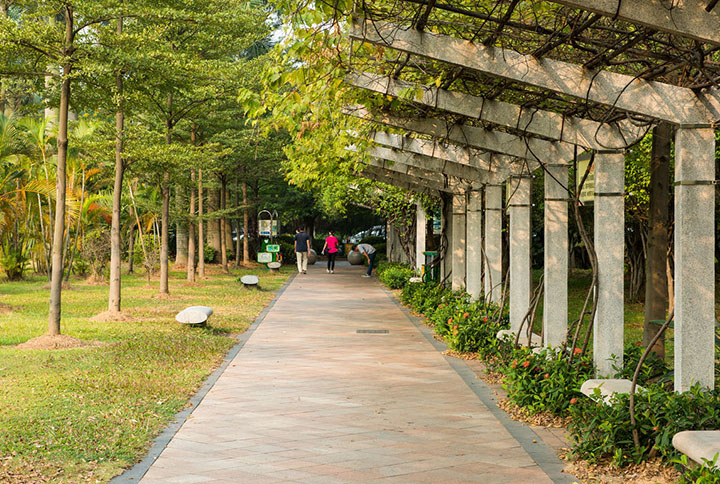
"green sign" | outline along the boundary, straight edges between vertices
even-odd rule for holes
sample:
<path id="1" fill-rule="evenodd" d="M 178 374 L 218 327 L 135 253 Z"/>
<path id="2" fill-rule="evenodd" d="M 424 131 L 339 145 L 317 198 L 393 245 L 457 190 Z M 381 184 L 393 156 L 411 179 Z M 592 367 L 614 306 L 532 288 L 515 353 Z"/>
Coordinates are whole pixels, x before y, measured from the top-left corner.
<path id="1" fill-rule="evenodd" d="M 276 253 L 280 252 L 280 245 L 278 244 L 267 244 L 266 247 L 266 251 L 272 253 Z"/>
<path id="2" fill-rule="evenodd" d="M 271 253 L 269 252 L 260 252 L 257 254 L 258 258 L 258 262 L 261 263 L 267 263 L 272 262 L 273 258 Z"/>

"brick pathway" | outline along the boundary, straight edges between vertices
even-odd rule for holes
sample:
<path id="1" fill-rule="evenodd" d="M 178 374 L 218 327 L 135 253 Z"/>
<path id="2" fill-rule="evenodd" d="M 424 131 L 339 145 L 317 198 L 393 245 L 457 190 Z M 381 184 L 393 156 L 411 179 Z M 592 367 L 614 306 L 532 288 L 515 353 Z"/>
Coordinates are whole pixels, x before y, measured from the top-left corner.
<path id="1" fill-rule="evenodd" d="M 389 296 L 376 279 L 360 278 L 360 268 L 341 264 L 332 276 L 319 264 L 295 278 L 215 384 L 141 480 L 142 484 L 198 483 L 401 483 L 530 483 L 573 482 L 568 476 L 556 475 L 552 480 L 522 446 Z M 359 334 L 357 330 L 389 330 L 388 334 Z"/>

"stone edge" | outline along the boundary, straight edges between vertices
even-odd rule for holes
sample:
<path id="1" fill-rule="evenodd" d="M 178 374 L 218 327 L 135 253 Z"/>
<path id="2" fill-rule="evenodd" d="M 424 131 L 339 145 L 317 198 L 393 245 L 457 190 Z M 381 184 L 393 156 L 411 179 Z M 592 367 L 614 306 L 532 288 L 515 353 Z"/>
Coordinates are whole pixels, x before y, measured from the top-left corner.
<path id="1" fill-rule="evenodd" d="M 207 379 L 191 399 L 188 406 L 176 414 L 171 422 L 153 441 L 151 448 L 143 459 L 132 467 L 110 480 L 110 484 L 133 484 L 138 483 L 161 454 L 165 448 L 191 415 L 214 385 L 231 362 L 241 350 L 252 335 L 255 330 L 265 318 L 269 312 L 297 275 L 297 271 L 292 273 L 286 281 L 278 290 L 274 297 L 242 335 L 242 339 L 227 353 L 222 363 Z"/>
<path id="2" fill-rule="evenodd" d="M 510 434 L 522 447 L 555 484 L 572 484 L 578 481 L 570 475 L 562 472 L 565 466 L 553 449 L 546 444 L 529 426 L 511 419 L 508 414 L 497 406 L 497 401 L 486 383 L 476 378 L 475 372 L 462 360 L 445 355 L 443 355 L 448 363 Z M 442 352 L 448 349 L 446 344 L 434 338 L 432 330 L 421 322 L 418 317 L 413 314 L 380 282 L 382 288 L 402 311 L 408 319 L 438 351 Z"/>

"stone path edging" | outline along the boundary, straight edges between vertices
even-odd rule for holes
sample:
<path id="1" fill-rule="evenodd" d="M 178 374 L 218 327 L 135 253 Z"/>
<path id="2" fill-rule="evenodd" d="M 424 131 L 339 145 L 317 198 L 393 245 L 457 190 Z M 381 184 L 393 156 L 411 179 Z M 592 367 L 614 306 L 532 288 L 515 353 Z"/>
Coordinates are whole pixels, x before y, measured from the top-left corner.
<path id="1" fill-rule="evenodd" d="M 572 484 L 578 481 L 571 476 L 562 472 L 564 465 L 552 448 L 543 443 L 542 439 L 528 426 L 510 418 L 506 412 L 497 406 L 497 402 L 486 383 L 481 380 L 475 378 L 475 373 L 463 360 L 446 355 L 443 355 L 446 361 L 497 419 L 515 439 L 555 484 Z M 378 282 L 392 300 L 402 311 L 408 319 L 438 351 L 442 352 L 448 349 L 445 343 L 435 339 L 432 329 L 422 323 L 419 318 L 411 313 L 383 284 Z"/>
<path id="2" fill-rule="evenodd" d="M 134 484 L 139 482 L 175 435 L 211 389 L 234 358 L 241 350 L 250 337 L 297 275 L 294 271 L 277 292 L 273 298 L 244 333 L 239 341 L 225 356 L 222 364 L 214 371 L 210 375 L 196 393 L 189 401 L 190 405 L 177 413 L 171 423 L 153 440 L 153 444 L 145 457 L 131 468 L 111 480 L 109 484 Z"/>

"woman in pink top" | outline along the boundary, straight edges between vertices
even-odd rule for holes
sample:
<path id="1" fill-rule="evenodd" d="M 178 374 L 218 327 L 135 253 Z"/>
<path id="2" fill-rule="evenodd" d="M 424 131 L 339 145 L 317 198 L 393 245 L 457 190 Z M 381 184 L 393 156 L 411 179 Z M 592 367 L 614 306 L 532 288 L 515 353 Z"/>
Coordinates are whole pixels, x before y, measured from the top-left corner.
<path id="1" fill-rule="evenodd" d="M 328 236 L 325 240 L 322 252 L 323 254 L 327 253 L 328 258 L 327 267 L 327 273 L 334 273 L 335 261 L 338 251 L 339 241 L 334 235 L 332 231 L 330 231 Z"/>

